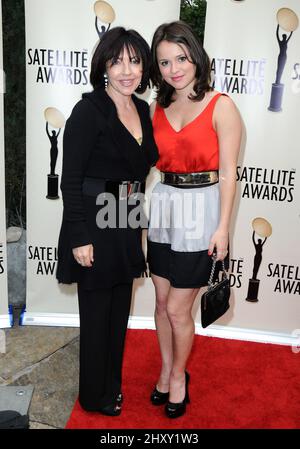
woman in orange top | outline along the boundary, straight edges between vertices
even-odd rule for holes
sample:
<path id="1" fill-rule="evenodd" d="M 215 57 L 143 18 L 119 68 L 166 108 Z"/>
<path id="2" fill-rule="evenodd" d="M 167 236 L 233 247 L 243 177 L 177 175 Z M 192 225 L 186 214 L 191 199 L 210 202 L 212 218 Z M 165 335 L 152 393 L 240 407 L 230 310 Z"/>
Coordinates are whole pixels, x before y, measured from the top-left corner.
<path id="1" fill-rule="evenodd" d="M 152 79 L 157 91 L 157 99 L 151 106 L 155 139 L 159 150 L 159 160 L 156 166 L 161 172 L 161 181 L 154 188 L 151 199 L 150 218 L 148 237 L 148 260 L 156 294 L 155 319 L 162 360 L 160 376 L 150 398 L 154 405 L 166 404 L 165 410 L 167 417 L 174 418 L 185 413 L 189 399 L 188 390 L 189 374 L 185 371 L 193 340 L 195 326 L 191 311 L 200 287 L 207 285 L 212 265 L 212 253 L 216 253 L 216 260 L 228 262 L 228 237 L 230 220 L 235 193 L 236 168 L 241 138 L 241 120 L 233 101 L 226 95 L 214 91 L 210 86 L 210 65 L 208 56 L 190 27 L 182 21 L 160 25 L 154 35 L 152 45 L 153 68 Z"/>

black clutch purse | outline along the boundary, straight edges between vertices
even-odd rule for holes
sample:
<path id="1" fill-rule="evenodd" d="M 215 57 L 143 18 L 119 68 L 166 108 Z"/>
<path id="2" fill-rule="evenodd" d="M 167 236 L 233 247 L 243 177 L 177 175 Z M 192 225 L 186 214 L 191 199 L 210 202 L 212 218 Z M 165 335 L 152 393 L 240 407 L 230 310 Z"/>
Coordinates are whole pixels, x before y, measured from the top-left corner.
<path id="1" fill-rule="evenodd" d="M 207 327 L 219 318 L 229 309 L 230 287 L 229 280 L 225 268 L 224 261 L 222 261 L 222 267 L 223 271 L 222 276 L 222 280 L 219 282 L 213 283 L 214 275 L 216 264 L 216 259 L 214 258 L 211 272 L 208 284 L 208 288 L 206 292 L 202 295 L 201 300 L 201 323 L 203 328 Z"/>

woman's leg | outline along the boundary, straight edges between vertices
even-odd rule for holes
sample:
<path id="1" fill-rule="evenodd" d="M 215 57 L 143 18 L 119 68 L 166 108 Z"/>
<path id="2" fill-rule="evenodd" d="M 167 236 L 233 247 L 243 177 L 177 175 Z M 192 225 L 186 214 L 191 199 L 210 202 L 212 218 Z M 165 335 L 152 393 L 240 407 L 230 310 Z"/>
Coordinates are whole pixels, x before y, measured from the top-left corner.
<path id="1" fill-rule="evenodd" d="M 132 283 L 128 284 L 121 284 L 108 289 L 86 290 L 78 286 L 78 291 L 80 318 L 80 365 L 79 398 L 81 405 L 87 410 L 98 410 L 109 405 L 114 405 L 117 396 L 120 392 L 121 386 L 121 376 L 124 345 L 131 300 Z"/>
<path id="2" fill-rule="evenodd" d="M 173 345 L 173 364 L 170 379 L 170 390 L 169 401 L 177 403 L 183 401 L 185 394 L 185 371 L 187 360 L 191 351 L 194 337 L 195 327 L 194 320 L 191 313 L 194 301 L 200 289 L 181 289 L 171 287 L 169 292 L 167 308 L 168 318 L 172 329 Z"/>
<path id="3" fill-rule="evenodd" d="M 164 393 L 169 391 L 169 380 L 173 362 L 172 334 L 172 330 L 167 313 L 167 304 L 170 287 L 170 282 L 166 279 L 156 275 L 152 274 L 152 278 L 155 288 L 156 296 L 155 319 L 158 340 L 161 354 L 162 364 L 159 379 L 156 386 L 160 392 Z"/>
<path id="4" fill-rule="evenodd" d="M 110 324 L 112 289 L 107 289 L 85 290 L 78 284 L 79 315 L 80 317 L 80 363 L 79 386 L 79 400 L 83 408 L 87 410 L 97 410 L 112 403 L 113 400 L 111 392 L 109 377 L 107 371 L 109 364 L 110 351 L 109 350 Z"/>
<path id="5" fill-rule="evenodd" d="M 131 302 L 132 290 L 132 282 L 127 284 L 120 284 L 113 287 L 111 315 L 110 332 L 110 343 L 111 365 L 110 373 L 108 372 L 113 391 L 117 396 L 121 391 L 122 377 L 122 367 L 124 347 Z"/>

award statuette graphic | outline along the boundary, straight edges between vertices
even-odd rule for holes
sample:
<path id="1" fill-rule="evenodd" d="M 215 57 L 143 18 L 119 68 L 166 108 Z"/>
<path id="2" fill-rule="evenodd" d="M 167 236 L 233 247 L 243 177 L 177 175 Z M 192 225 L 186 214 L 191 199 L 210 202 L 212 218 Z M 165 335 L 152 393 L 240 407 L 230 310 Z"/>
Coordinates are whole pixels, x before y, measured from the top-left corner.
<path id="1" fill-rule="evenodd" d="M 101 0 L 99 0 L 95 2 L 94 7 L 94 11 L 96 15 L 95 21 L 95 25 L 97 33 L 98 33 L 99 39 L 110 29 L 111 24 L 115 19 L 115 14 L 114 10 L 110 4 L 105 1 Z M 101 28 L 101 30 L 99 29 L 98 18 L 101 23 L 102 23 Z"/>
<path id="2" fill-rule="evenodd" d="M 46 198 L 51 199 L 58 199 L 58 176 L 55 172 L 55 168 L 57 159 L 58 151 L 58 137 L 62 128 L 64 127 L 65 123 L 65 119 L 62 113 L 57 109 L 53 107 L 49 107 L 44 111 L 44 115 L 46 120 L 46 131 L 51 144 L 50 153 L 50 174 L 48 174 L 48 187 L 47 194 Z M 58 133 L 55 130 L 49 131 L 49 124 L 54 128 L 58 129 Z"/>
<path id="3" fill-rule="evenodd" d="M 265 219 L 260 217 L 256 217 L 252 222 L 253 233 L 252 236 L 252 240 L 256 251 L 254 259 L 253 272 L 252 277 L 249 281 L 248 290 L 246 300 L 252 302 L 257 302 L 258 300 L 257 296 L 258 296 L 259 285 L 260 281 L 257 276 L 262 259 L 262 253 L 263 247 L 267 239 L 272 233 L 272 227 L 270 223 Z M 259 237 L 263 238 L 256 238 L 256 233 Z"/>
<path id="4" fill-rule="evenodd" d="M 299 22 L 298 17 L 294 11 L 288 8 L 280 8 L 277 13 L 277 20 L 278 24 L 276 32 L 276 35 L 279 46 L 280 51 L 278 56 L 277 65 L 276 79 L 272 86 L 271 96 L 270 103 L 268 110 L 274 112 L 278 112 L 282 110 L 282 99 L 283 95 L 284 85 L 281 81 L 282 76 L 285 66 L 287 59 L 287 51 L 288 43 L 291 38 L 293 33 L 298 27 Z M 288 34 L 284 33 L 280 37 L 280 29 L 281 29 L 289 33 Z"/>

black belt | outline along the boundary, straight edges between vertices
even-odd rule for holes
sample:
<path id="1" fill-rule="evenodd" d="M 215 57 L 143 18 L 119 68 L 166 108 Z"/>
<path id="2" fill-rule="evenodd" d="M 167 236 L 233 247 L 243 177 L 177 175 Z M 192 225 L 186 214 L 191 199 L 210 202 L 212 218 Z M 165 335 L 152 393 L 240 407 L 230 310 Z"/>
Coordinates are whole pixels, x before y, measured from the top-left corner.
<path id="1" fill-rule="evenodd" d="M 111 180 L 107 180 L 100 178 L 85 177 L 83 181 L 82 188 L 82 193 L 85 195 L 96 197 L 100 194 L 105 192 L 110 193 L 114 195 L 116 199 L 126 199 L 135 194 L 145 192 L 145 182 L 135 181 L 125 181 Z"/>
<path id="2" fill-rule="evenodd" d="M 207 185 L 211 185 L 217 183 L 219 179 L 218 176 L 218 171 L 215 170 L 211 171 L 191 173 L 181 173 L 161 172 L 161 182 L 168 185 L 179 187 L 199 187 Z"/>

